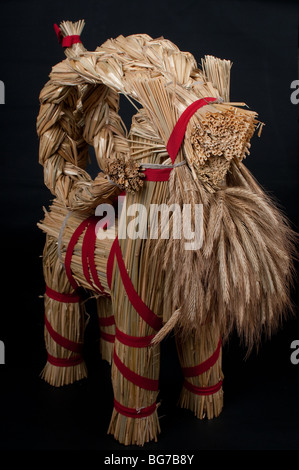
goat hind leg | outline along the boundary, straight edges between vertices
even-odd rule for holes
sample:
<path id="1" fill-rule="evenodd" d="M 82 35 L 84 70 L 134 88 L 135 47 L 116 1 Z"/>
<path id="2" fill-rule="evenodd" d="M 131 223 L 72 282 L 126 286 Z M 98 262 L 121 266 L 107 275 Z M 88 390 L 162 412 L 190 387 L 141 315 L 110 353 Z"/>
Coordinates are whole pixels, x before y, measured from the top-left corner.
<path id="1" fill-rule="evenodd" d="M 57 240 L 47 234 L 46 242 L 43 254 L 43 269 L 46 286 L 46 293 L 44 297 L 45 315 L 45 326 L 44 331 L 46 348 L 48 353 L 47 362 L 41 374 L 42 378 L 50 384 L 57 387 L 69 384 L 87 377 L 87 372 L 85 363 L 82 357 L 82 352 L 85 323 L 85 317 L 83 308 L 79 301 L 70 284 L 66 275 L 64 268 L 59 259 L 57 251 Z"/>
<path id="2" fill-rule="evenodd" d="M 223 407 L 223 398 L 222 385 L 223 375 L 221 367 L 222 363 L 222 355 L 220 335 L 217 327 L 206 324 L 200 327 L 199 333 L 190 334 L 187 338 L 180 338 L 179 333 L 176 336 L 177 350 L 183 374 L 185 378 L 181 394 L 179 403 L 182 408 L 187 408 L 194 412 L 195 416 L 201 419 L 205 418 L 212 419 L 220 414 Z"/>

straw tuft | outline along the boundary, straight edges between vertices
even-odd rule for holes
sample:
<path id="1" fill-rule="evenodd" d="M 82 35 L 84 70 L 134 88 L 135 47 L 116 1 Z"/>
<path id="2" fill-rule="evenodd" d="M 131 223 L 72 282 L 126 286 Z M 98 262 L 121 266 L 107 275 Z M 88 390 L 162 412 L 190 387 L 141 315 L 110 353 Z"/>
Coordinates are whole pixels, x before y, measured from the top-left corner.
<path id="1" fill-rule="evenodd" d="M 126 160 L 123 158 L 119 157 L 113 160 L 112 160 L 107 163 L 107 171 L 109 179 L 122 189 L 128 192 L 134 192 L 138 191 L 142 188 L 143 184 L 144 172 L 143 174 L 140 168 L 140 164 L 132 159 Z"/>

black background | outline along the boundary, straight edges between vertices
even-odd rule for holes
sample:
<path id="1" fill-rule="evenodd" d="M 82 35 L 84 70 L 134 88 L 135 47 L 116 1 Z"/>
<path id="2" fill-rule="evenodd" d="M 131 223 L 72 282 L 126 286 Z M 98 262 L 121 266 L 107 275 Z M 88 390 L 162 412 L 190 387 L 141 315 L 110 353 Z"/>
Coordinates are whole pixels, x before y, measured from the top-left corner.
<path id="1" fill-rule="evenodd" d="M 38 96 L 53 65 L 65 58 L 53 29 L 53 24 L 65 20 L 85 19 L 86 24 L 81 37 L 86 49 L 93 50 L 108 38 L 123 34 L 146 33 L 153 37 L 163 36 L 176 44 L 182 50 L 190 51 L 199 62 L 206 53 L 232 60 L 231 101 L 246 101 L 266 125 L 260 138 L 253 136 L 251 153 L 245 163 L 266 190 L 276 198 L 297 231 L 299 225 L 298 206 L 298 107 L 290 102 L 291 82 L 298 79 L 298 10 L 296 2 L 244 1 L 154 1 L 150 2 L 64 1 L 1 1 L 0 56 L 0 79 L 5 83 L 5 104 L 0 106 L 1 164 L 0 180 L 1 202 L 1 294 L 0 339 L 5 343 L 6 365 L 0 365 L 0 450 L 102 450 L 104 455 L 116 454 L 125 448 L 106 434 L 113 403 L 109 366 L 100 359 L 98 351 L 98 335 L 93 308 L 90 304 L 91 320 L 86 333 L 86 356 L 90 379 L 61 389 L 53 389 L 38 378 L 46 357 L 43 339 L 43 298 L 44 287 L 41 258 L 44 236 L 35 225 L 43 216 L 42 207 L 49 204 L 52 196 L 44 185 L 42 168 L 38 163 L 38 142 L 35 125 L 39 107 Z M 271 341 L 264 341 L 259 351 L 244 361 L 246 351 L 234 335 L 224 348 L 223 367 L 225 376 L 224 389 L 224 409 L 220 417 L 211 421 L 199 421 L 188 411 L 177 408 L 176 404 L 182 380 L 172 336 L 165 340 L 162 346 L 159 413 L 162 430 L 158 443 L 145 444 L 144 451 L 175 452 L 207 450 L 299 450 L 299 365 L 290 364 L 291 342 L 299 339 L 298 319 L 289 320 Z M 122 99 L 121 112 L 126 123 L 130 120 L 131 111 Z M 293 293 L 296 312 L 298 303 L 297 288 Z"/>

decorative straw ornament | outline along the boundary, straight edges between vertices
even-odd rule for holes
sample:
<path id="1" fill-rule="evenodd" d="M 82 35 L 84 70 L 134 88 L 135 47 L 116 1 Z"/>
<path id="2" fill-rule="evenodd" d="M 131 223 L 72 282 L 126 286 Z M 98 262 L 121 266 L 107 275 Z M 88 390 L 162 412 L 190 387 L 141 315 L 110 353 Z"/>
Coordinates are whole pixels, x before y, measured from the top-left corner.
<path id="1" fill-rule="evenodd" d="M 37 130 L 40 141 L 39 160 L 44 169 L 44 182 L 55 198 L 39 226 L 46 234 L 43 262 L 45 282 L 45 340 L 48 356 L 42 377 L 53 386 L 70 384 L 87 376 L 83 347 L 86 322 L 85 297 L 95 296 L 97 300 L 101 354 L 111 365 L 114 405 L 108 432 L 125 445 L 141 445 L 157 438 L 160 431 L 158 412 L 160 343 L 167 334 L 174 332 L 184 380 L 179 405 L 192 411 L 199 418 L 214 418 L 220 414 L 223 404 L 222 344 L 235 329 L 250 351 L 262 338 L 276 330 L 291 307 L 290 289 L 293 273 L 294 235 L 285 218 L 253 178 L 242 162 L 249 153 L 251 136 L 261 124 L 257 119 L 257 113 L 240 103 L 229 103 L 231 62 L 206 55 L 200 68 L 191 54 L 180 50 L 169 40 L 139 34 L 107 40 L 93 52 L 87 51 L 80 40 L 84 21 L 73 23 L 66 21 L 54 28 L 67 58 L 53 67 L 48 81 L 41 91 Z M 165 237 L 164 218 L 156 225 L 147 216 L 152 205 L 177 207 L 194 227 L 198 206 L 203 207 L 202 243 L 199 248 L 186 250 L 186 239 L 174 237 L 175 230 L 186 230 L 186 219 L 170 214 L 169 237 Z M 98 215 L 98 207 L 117 208 L 121 199 L 123 207 L 145 207 L 138 220 L 142 236 L 128 237 L 130 223 L 125 209 L 119 210 L 116 217 Z M 119 114 L 119 94 L 128 98 L 137 110 L 128 131 Z M 94 146 L 99 172 L 94 180 L 88 173 L 89 146 Z"/>

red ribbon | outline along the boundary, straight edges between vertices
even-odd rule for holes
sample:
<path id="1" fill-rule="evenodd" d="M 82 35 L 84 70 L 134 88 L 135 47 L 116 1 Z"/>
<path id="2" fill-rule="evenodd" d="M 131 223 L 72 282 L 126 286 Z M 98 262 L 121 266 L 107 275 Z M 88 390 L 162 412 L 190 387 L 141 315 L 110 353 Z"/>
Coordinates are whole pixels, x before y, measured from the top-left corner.
<path id="1" fill-rule="evenodd" d="M 62 43 L 62 47 L 71 47 L 73 44 L 80 43 L 82 42 L 79 35 L 71 35 L 63 37 L 62 33 L 60 29 L 57 24 L 54 24 L 54 29 L 58 39 L 58 41 L 61 45 Z"/>
<path id="2" fill-rule="evenodd" d="M 69 242 L 66 253 L 65 260 L 65 269 L 68 279 L 74 290 L 78 290 L 79 286 L 74 278 L 72 274 L 71 267 L 71 262 L 74 249 L 79 239 L 79 238 L 86 228 L 90 221 L 90 218 L 86 218 L 88 219 L 83 220 L 77 228 L 73 234 Z"/>
<path id="3" fill-rule="evenodd" d="M 49 363 L 55 366 L 62 367 L 68 367 L 77 365 L 83 362 L 83 360 L 82 356 L 75 356 L 68 358 L 58 358 L 53 356 L 48 353 L 47 358 Z"/>
<path id="4" fill-rule="evenodd" d="M 184 387 L 188 390 L 197 395 L 210 395 L 215 393 L 220 390 L 223 381 L 221 380 L 216 384 L 211 386 L 203 387 L 198 387 L 193 384 L 186 379 L 186 377 L 194 377 L 202 374 L 210 369 L 217 361 L 219 357 L 221 348 L 221 338 L 220 338 L 216 349 L 212 355 L 206 360 L 196 366 L 190 367 L 185 367 L 181 369 L 185 378 Z"/>
<path id="5" fill-rule="evenodd" d="M 114 315 L 112 315 L 108 317 L 99 317 L 98 319 L 99 325 L 104 327 L 107 326 L 111 326 L 115 324 L 115 320 Z"/>
<path id="6" fill-rule="evenodd" d="M 63 47 L 67 48 L 72 46 L 74 44 L 78 43 L 82 43 L 82 42 L 79 35 L 71 35 L 69 36 L 65 36 L 62 40 L 62 47 Z"/>
<path id="7" fill-rule="evenodd" d="M 100 290 L 101 294 L 105 292 L 103 287 L 101 284 L 97 274 L 97 270 L 94 259 L 94 255 L 96 242 L 96 226 L 98 221 L 97 217 L 93 216 L 89 218 L 89 223 L 83 240 L 82 247 L 82 262 L 83 272 L 88 283 L 89 283 L 93 289 L 94 285 Z M 89 268 L 90 270 L 94 284 L 92 282 L 89 273 Z"/>
<path id="8" fill-rule="evenodd" d="M 223 381 L 221 380 L 216 384 L 211 386 L 203 387 L 198 387 L 190 383 L 189 381 L 185 380 L 184 383 L 184 387 L 188 390 L 197 395 L 199 395 L 204 396 L 213 394 L 220 390 L 222 386 Z"/>
<path id="9" fill-rule="evenodd" d="M 146 305 L 139 296 L 136 291 L 128 274 L 122 255 L 118 240 L 118 237 L 116 237 L 111 248 L 107 264 L 107 279 L 110 290 L 111 288 L 112 278 L 114 259 L 116 257 L 123 284 L 129 299 L 132 305 L 137 312 L 144 321 L 155 330 L 159 331 L 162 326 L 162 322 L 160 318 L 152 311 Z"/>
<path id="10" fill-rule="evenodd" d="M 48 297 L 52 299 L 60 302 L 69 303 L 75 303 L 80 302 L 80 297 L 75 293 L 76 292 L 67 294 L 61 293 L 60 293 L 54 290 L 47 286 L 46 285 L 46 290 L 45 292 Z"/>
<path id="11" fill-rule="evenodd" d="M 58 42 L 61 43 L 62 43 L 62 39 L 63 37 L 60 29 L 57 24 L 54 24 L 54 29 L 57 36 Z"/>
<path id="12" fill-rule="evenodd" d="M 216 101 L 216 98 L 210 97 L 205 97 L 194 102 L 189 106 L 186 109 L 182 114 L 178 120 L 169 138 L 167 145 L 167 151 L 171 159 L 173 164 L 175 160 L 185 135 L 186 129 L 190 119 L 194 114 L 197 110 L 211 102 Z"/>
<path id="13" fill-rule="evenodd" d="M 82 244 L 82 250 L 81 254 L 83 270 L 86 280 L 94 290 L 94 285 L 98 288 L 101 293 L 108 296 L 100 282 L 97 274 L 97 270 L 94 259 L 94 254 L 96 242 L 96 235 L 95 228 L 98 221 L 98 217 L 91 216 L 81 222 L 73 234 L 68 245 L 65 258 L 65 270 L 70 283 L 75 291 L 80 287 L 74 278 L 71 269 L 71 263 L 74 249 L 80 237 L 86 229 Z M 89 272 L 89 268 L 94 284 L 92 283 Z"/>
<path id="14" fill-rule="evenodd" d="M 158 391 L 159 381 L 155 379 L 152 379 L 144 377 L 136 373 L 127 367 L 120 359 L 117 355 L 115 349 L 114 352 L 113 361 L 115 365 L 124 377 L 135 385 L 146 390 L 153 391 Z"/>
<path id="15" fill-rule="evenodd" d="M 216 362 L 218 360 L 221 348 L 221 338 L 219 338 L 219 341 L 216 349 L 212 355 L 206 360 L 200 364 L 196 366 L 190 367 L 183 367 L 182 370 L 184 377 L 192 377 L 197 376 L 202 374 L 212 367 Z"/>
<path id="16" fill-rule="evenodd" d="M 168 181 L 172 170 L 172 168 L 162 168 L 162 167 L 158 169 L 147 168 L 149 169 L 142 170 L 145 175 L 144 181 L 152 181 L 159 182 Z"/>
<path id="17" fill-rule="evenodd" d="M 104 287 L 102 286 L 100 281 L 98 277 L 97 270 L 95 263 L 94 257 L 96 242 L 96 227 L 99 222 L 97 217 L 93 217 L 91 221 L 91 227 L 88 240 L 88 246 L 89 246 L 87 254 L 90 271 L 95 285 L 104 295 L 109 296 L 109 294 L 105 292 Z"/>
<path id="18" fill-rule="evenodd" d="M 123 344 L 132 347 L 137 348 L 141 348 L 148 347 L 150 344 L 155 335 L 151 335 L 142 337 L 140 337 L 128 335 L 123 332 L 116 327 L 116 339 Z"/>
<path id="19" fill-rule="evenodd" d="M 64 337 L 54 330 L 50 323 L 45 314 L 45 325 L 47 329 L 47 330 L 54 341 L 59 345 L 66 349 L 76 353 L 81 353 L 83 348 L 83 344 L 75 342 Z"/>
<path id="20" fill-rule="evenodd" d="M 106 333 L 106 332 L 101 331 L 101 339 L 102 339 L 108 342 L 113 343 L 114 343 L 115 339 L 115 335 Z"/>
<path id="21" fill-rule="evenodd" d="M 156 403 L 154 403 L 150 406 L 138 409 L 130 408 L 126 407 L 118 402 L 115 398 L 114 400 L 114 407 L 117 412 L 125 416 L 133 418 L 144 418 L 151 415 L 156 409 Z"/>
<path id="22" fill-rule="evenodd" d="M 90 278 L 89 271 L 89 253 L 92 236 L 92 231 L 94 231 L 92 223 L 92 219 L 90 217 L 89 221 L 84 238 L 83 237 L 81 256 L 83 272 L 85 277 L 87 281 L 91 286 L 93 289 L 93 285 Z"/>

